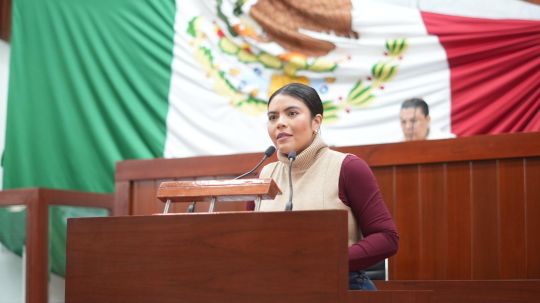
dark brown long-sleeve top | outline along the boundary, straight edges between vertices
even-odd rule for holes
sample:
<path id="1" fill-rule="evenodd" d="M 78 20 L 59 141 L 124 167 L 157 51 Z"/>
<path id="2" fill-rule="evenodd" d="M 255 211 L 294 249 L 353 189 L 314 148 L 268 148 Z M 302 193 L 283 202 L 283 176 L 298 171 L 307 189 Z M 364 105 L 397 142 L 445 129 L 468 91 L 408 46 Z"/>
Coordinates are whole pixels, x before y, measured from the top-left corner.
<path id="1" fill-rule="evenodd" d="M 342 202 L 350 207 L 362 236 L 360 240 L 349 248 L 349 271 L 355 271 L 364 269 L 379 262 L 397 253 L 399 238 L 395 224 L 383 200 L 379 187 L 373 174 L 366 162 L 354 155 L 349 154 L 345 158 L 342 163 L 339 180 L 339 197 Z M 254 203 L 250 202 L 247 207 L 250 211 L 254 209 Z"/>
<path id="2" fill-rule="evenodd" d="M 399 239 L 396 226 L 383 200 L 379 187 L 371 170 L 365 161 L 353 155 L 347 155 L 342 164 L 339 181 L 339 197 L 344 203 L 350 207 L 363 237 L 356 243 L 349 248 L 349 271 L 362 270 L 384 259 L 393 255 L 397 252 Z"/>

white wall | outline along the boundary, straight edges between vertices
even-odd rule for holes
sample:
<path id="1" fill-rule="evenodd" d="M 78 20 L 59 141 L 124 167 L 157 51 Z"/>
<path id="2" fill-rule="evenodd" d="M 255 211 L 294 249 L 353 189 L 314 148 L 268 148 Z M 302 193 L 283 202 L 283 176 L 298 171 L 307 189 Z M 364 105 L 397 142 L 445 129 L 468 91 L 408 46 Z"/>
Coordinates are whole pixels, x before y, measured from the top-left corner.
<path id="1" fill-rule="evenodd" d="M 0 157 L 4 149 L 5 143 L 6 110 L 7 112 L 7 95 L 8 81 L 9 59 L 9 44 L 1 40 L 0 41 Z M 0 165 L 0 189 L 2 189 L 3 179 L 3 169 Z"/>
<path id="2" fill-rule="evenodd" d="M 25 265 L 22 258 L 14 254 L 8 250 L 0 243 L 0 303 L 25 303 L 24 284 L 25 277 L 24 272 Z M 61 303 L 65 301 L 64 292 L 65 294 L 65 280 L 61 277 L 51 273 L 49 284 L 49 303 Z"/>
<path id="3" fill-rule="evenodd" d="M 10 303 L 23 302 L 23 274 L 21 258 L 15 255 L 8 250 L 0 243 L 0 303 Z"/>

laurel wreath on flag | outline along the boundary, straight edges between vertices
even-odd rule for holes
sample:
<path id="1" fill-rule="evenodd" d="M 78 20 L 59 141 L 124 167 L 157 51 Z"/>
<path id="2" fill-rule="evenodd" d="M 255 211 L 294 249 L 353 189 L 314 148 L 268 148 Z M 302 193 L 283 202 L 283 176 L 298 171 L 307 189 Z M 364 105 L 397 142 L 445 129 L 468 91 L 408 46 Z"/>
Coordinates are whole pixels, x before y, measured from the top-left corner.
<path id="1" fill-rule="evenodd" d="M 264 51 L 255 51 L 246 44 L 241 45 L 227 36 L 214 21 L 211 26 L 218 41 L 218 48 L 221 53 L 233 57 L 241 63 L 248 65 L 257 65 L 273 71 L 268 91 L 268 96 L 280 87 L 288 83 L 295 82 L 309 84 L 309 79 L 304 76 L 298 76 L 298 71 L 306 71 L 320 73 L 327 73 L 336 71 L 339 67 L 340 63 L 324 57 L 309 58 L 299 53 L 287 53 L 276 56 Z M 224 71 L 215 61 L 213 51 L 208 45 L 208 35 L 202 29 L 204 22 L 209 22 L 202 16 L 195 16 L 188 22 L 187 33 L 192 39 L 190 43 L 194 50 L 194 54 L 196 59 L 205 71 L 207 76 L 213 80 L 213 90 L 218 94 L 226 98 L 231 106 L 246 113 L 259 114 L 266 111 L 267 105 L 267 100 L 262 98 L 257 90 L 247 93 L 243 91 L 233 83 L 229 77 L 238 73 L 236 69 Z M 347 97 L 340 100 L 323 100 L 325 120 L 336 121 L 341 113 L 347 113 L 354 109 L 369 106 L 376 98 L 378 90 L 384 90 L 386 84 L 396 76 L 404 54 L 408 47 L 408 41 L 404 38 L 386 40 L 384 57 L 372 66 L 370 75 L 364 79 L 359 79 L 348 92 Z M 336 78 L 328 77 L 324 80 L 329 84 L 334 82 Z M 233 27 L 228 26 L 228 29 L 234 31 Z M 209 24 L 205 24 L 207 29 Z"/>

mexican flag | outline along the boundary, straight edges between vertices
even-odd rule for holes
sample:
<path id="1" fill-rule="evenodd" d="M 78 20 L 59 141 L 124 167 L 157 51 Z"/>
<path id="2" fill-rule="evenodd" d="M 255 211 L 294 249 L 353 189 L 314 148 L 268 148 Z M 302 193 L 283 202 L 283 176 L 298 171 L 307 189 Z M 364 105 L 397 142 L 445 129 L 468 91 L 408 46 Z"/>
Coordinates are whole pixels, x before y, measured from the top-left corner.
<path id="1" fill-rule="evenodd" d="M 324 102 L 325 118 L 321 135 L 328 144 L 338 146 L 394 142 L 402 140 L 398 117 L 401 101 L 419 96 L 429 103 L 433 129 L 443 133 L 463 136 L 540 130 L 540 16 L 536 20 L 469 17 L 422 10 L 375 1 L 274 1 L 93 0 L 13 0 L 13 20 L 5 144 L 3 155 L 3 188 L 8 189 L 23 187 L 42 187 L 111 193 L 114 189 L 114 168 L 117 160 L 243 153 L 262 151 L 271 143 L 266 133 L 266 107 L 269 94 L 288 82 L 300 82 L 315 87 Z M 539 6 L 518 1 L 503 1 L 505 6 L 528 7 L 534 12 L 540 12 Z M 9 228 L 0 225 L 0 241 L 5 242 Z M 52 270 L 63 274 L 63 265 L 60 261 Z"/>

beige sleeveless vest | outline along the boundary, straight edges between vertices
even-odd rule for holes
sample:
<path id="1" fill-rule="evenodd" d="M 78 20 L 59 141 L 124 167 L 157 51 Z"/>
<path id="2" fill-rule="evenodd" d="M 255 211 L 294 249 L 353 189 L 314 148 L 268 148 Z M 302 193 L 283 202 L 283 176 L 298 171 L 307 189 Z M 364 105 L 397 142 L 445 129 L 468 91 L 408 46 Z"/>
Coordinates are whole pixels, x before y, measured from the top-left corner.
<path id="1" fill-rule="evenodd" d="M 358 229 L 355 218 L 352 214 L 351 209 L 339 199 L 339 180 L 342 163 L 346 156 L 346 154 L 331 150 L 322 141 L 318 134 L 312 144 L 298 155 L 296 159 L 293 163 L 292 175 L 293 191 L 293 210 L 316 210 L 339 209 L 347 210 L 348 214 L 348 242 L 350 246 L 358 241 Z M 261 171 L 260 178 L 271 178 L 277 183 L 283 194 L 276 196 L 275 200 L 262 200 L 260 210 L 263 211 L 283 211 L 289 198 L 289 189 L 288 160 L 285 155 L 278 154 L 279 161 L 268 164 Z"/>

